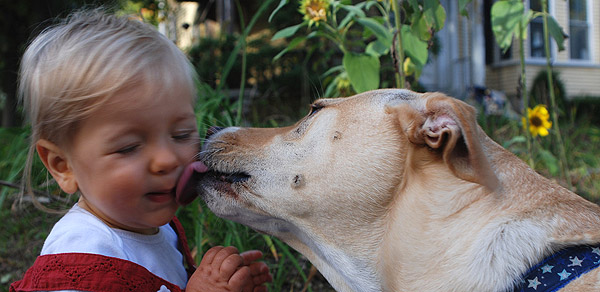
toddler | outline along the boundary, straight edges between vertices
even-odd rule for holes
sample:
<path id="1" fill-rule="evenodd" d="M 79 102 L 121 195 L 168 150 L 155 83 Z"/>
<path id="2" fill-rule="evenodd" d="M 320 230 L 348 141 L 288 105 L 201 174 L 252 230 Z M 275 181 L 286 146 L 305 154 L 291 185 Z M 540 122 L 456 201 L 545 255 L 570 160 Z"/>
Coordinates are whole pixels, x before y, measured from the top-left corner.
<path id="1" fill-rule="evenodd" d="M 195 72 L 186 57 L 173 43 L 150 26 L 136 20 L 109 14 L 100 9 L 76 12 L 59 24 L 44 31 L 29 45 L 22 59 L 19 91 L 32 125 L 32 142 L 26 174 L 30 172 L 32 158 L 36 151 L 49 172 L 65 193 L 79 193 L 79 201 L 55 225 L 44 243 L 41 254 L 22 280 L 11 284 L 11 291 L 55 290 L 103 291 L 266 291 L 265 283 L 272 280 L 264 262 L 256 262 L 262 255 L 258 250 L 240 253 L 233 247 L 214 247 L 205 254 L 196 270 L 181 227 L 174 215 L 179 206 L 175 199 L 175 188 L 185 166 L 194 160 L 199 148 L 199 139 L 193 105 L 195 98 Z"/>

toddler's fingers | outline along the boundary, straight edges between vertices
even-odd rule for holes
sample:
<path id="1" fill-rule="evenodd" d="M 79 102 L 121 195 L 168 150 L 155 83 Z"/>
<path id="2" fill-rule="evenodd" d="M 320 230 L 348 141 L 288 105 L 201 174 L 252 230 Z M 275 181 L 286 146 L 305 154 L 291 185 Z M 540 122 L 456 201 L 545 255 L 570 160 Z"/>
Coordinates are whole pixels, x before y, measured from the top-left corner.
<path id="1" fill-rule="evenodd" d="M 249 265 L 253 262 L 261 258 L 262 258 L 263 254 L 261 251 L 255 250 L 249 250 L 251 251 L 246 251 L 240 254 L 244 260 L 244 265 Z"/>
<path id="2" fill-rule="evenodd" d="M 221 246 L 216 246 L 211 248 L 203 255 L 200 265 L 211 265 L 214 260 L 215 256 L 225 247 Z"/>
<path id="3" fill-rule="evenodd" d="M 267 264 L 263 262 L 254 262 L 247 266 L 250 268 L 251 274 L 253 276 L 261 274 L 269 274 L 269 270 Z"/>
<path id="4" fill-rule="evenodd" d="M 244 266 L 235 271 L 235 272 L 229 279 L 228 283 L 232 290 L 241 290 L 241 289 L 246 287 L 250 287 L 250 286 L 246 284 L 249 284 L 250 278 L 250 271 L 248 267 Z"/>
<path id="5" fill-rule="evenodd" d="M 269 270 L 267 264 L 263 262 L 254 262 L 247 266 L 250 268 L 251 272 L 252 275 L 256 275 L 265 273 L 269 273 Z"/>
<path id="6" fill-rule="evenodd" d="M 252 280 L 255 285 L 260 285 L 264 284 L 268 282 L 272 282 L 273 280 L 272 276 L 269 272 L 268 267 L 263 263 L 256 263 L 255 262 L 256 266 L 251 266 L 249 267 L 251 272 Z M 263 265 L 258 265 L 261 264 Z"/>
<path id="7" fill-rule="evenodd" d="M 230 279 L 239 268 L 243 266 L 243 261 L 242 257 L 238 254 L 232 254 L 225 258 L 219 268 L 219 272 L 221 279 L 226 280 Z"/>
<path id="8" fill-rule="evenodd" d="M 228 257 L 233 254 L 239 255 L 238 249 L 232 246 L 228 246 L 221 249 L 217 252 L 212 261 L 212 267 L 217 270 L 219 270 L 224 260 Z"/>

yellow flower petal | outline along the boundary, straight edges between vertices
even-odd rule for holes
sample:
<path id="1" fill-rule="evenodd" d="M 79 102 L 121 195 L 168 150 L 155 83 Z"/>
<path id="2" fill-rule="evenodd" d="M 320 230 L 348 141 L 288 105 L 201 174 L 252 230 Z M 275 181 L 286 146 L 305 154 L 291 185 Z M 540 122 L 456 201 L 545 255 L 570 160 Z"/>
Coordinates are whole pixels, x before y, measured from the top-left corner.
<path id="1" fill-rule="evenodd" d="M 330 4 L 329 0 L 302 0 L 301 5 L 299 10 L 304 16 L 303 18 L 309 22 L 309 26 L 312 26 L 312 24 L 316 24 L 318 26 L 319 21 L 326 21 L 327 17 L 327 12 L 329 8 Z"/>
<path id="2" fill-rule="evenodd" d="M 537 105 L 532 109 L 527 107 L 527 117 L 529 124 L 529 130 L 534 137 L 538 135 L 543 136 L 547 136 L 552 125 L 552 121 L 549 121 L 550 116 L 548 111 L 545 106 L 540 104 L 541 105 Z M 523 124 L 524 126 L 526 121 L 523 117 Z"/>

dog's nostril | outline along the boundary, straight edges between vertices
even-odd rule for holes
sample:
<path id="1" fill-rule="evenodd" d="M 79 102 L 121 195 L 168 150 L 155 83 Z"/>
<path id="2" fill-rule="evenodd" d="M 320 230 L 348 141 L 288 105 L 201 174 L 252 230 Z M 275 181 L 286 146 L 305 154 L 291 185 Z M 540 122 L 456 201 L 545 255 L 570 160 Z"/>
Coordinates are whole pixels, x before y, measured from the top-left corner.
<path id="1" fill-rule="evenodd" d="M 214 126 L 212 126 L 208 128 L 206 132 L 206 137 L 204 138 L 209 138 L 213 135 L 224 129 L 225 128 Z"/>

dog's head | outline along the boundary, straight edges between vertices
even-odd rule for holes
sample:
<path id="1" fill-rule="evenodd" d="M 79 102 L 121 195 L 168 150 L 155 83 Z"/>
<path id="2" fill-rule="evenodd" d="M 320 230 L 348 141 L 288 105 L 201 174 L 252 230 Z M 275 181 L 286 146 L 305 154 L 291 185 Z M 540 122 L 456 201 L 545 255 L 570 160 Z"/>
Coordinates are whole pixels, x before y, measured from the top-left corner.
<path id="1" fill-rule="evenodd" d="M 410 178 L 434 176 L 447 177 L 483 188 L 494 189 L 499 184 L 484 153 L 482 139 L 489 139 L 477 125 L 474 107 L 439 93 L 420 94 L 407 90 L 389 89 L 368 92 L 347 98 L 321 99 L 313 103 L 309 114 L 292 126 L 280 128 L 226 128 L 209 136 L 199 157 L 210 170 L 199 177 L 198 191 L 209 207 L 218 216 L 242 223 L 256 230 L 279 237 L 309 258 L 337 289 L 361 291 L 379 290 L 375 287 L 364 287 L 378 281 L 378 268 L 372 266 L 377 256 L 374 251 L 380 249 L 379 241 L 384 237 L 389 224 L 386 218 L 406 189 L 415 188 Z M 420 189 L 411 189 L 411 194 L 419 193 Z M 345 273 L 340 272 L 340 267 L 345 267 Z"/>
<path id="2" fill-rule="evenodd" d="M 476 123 L 474 109 L 462 102 L 438 93 L 420 94 L 405 90 L 375 90 L 347 98 L 317 100 L 312 104 L 310 113 L 292 126 L 281 128 L 227 128 L 209 137 L 199 157 L 212 171 L 201 177 L 199 187 L 204 199 L 213 212 L 222 217 L 243 223 L 253 228 L 285 239 L 303 234 L 317 235 L 325 239 L 345 240 L 352 243 L 353 229 L 374 228 L 373 224 L 379 224 L 378 217 L 383 215 L 404 181 L 407 168 L 413 167 L 411 155 L 419 156 L 418 161 L 441 160 L 458 178 L 494 188 L 497 183 L 479 144 L 482 134 Z"/>

